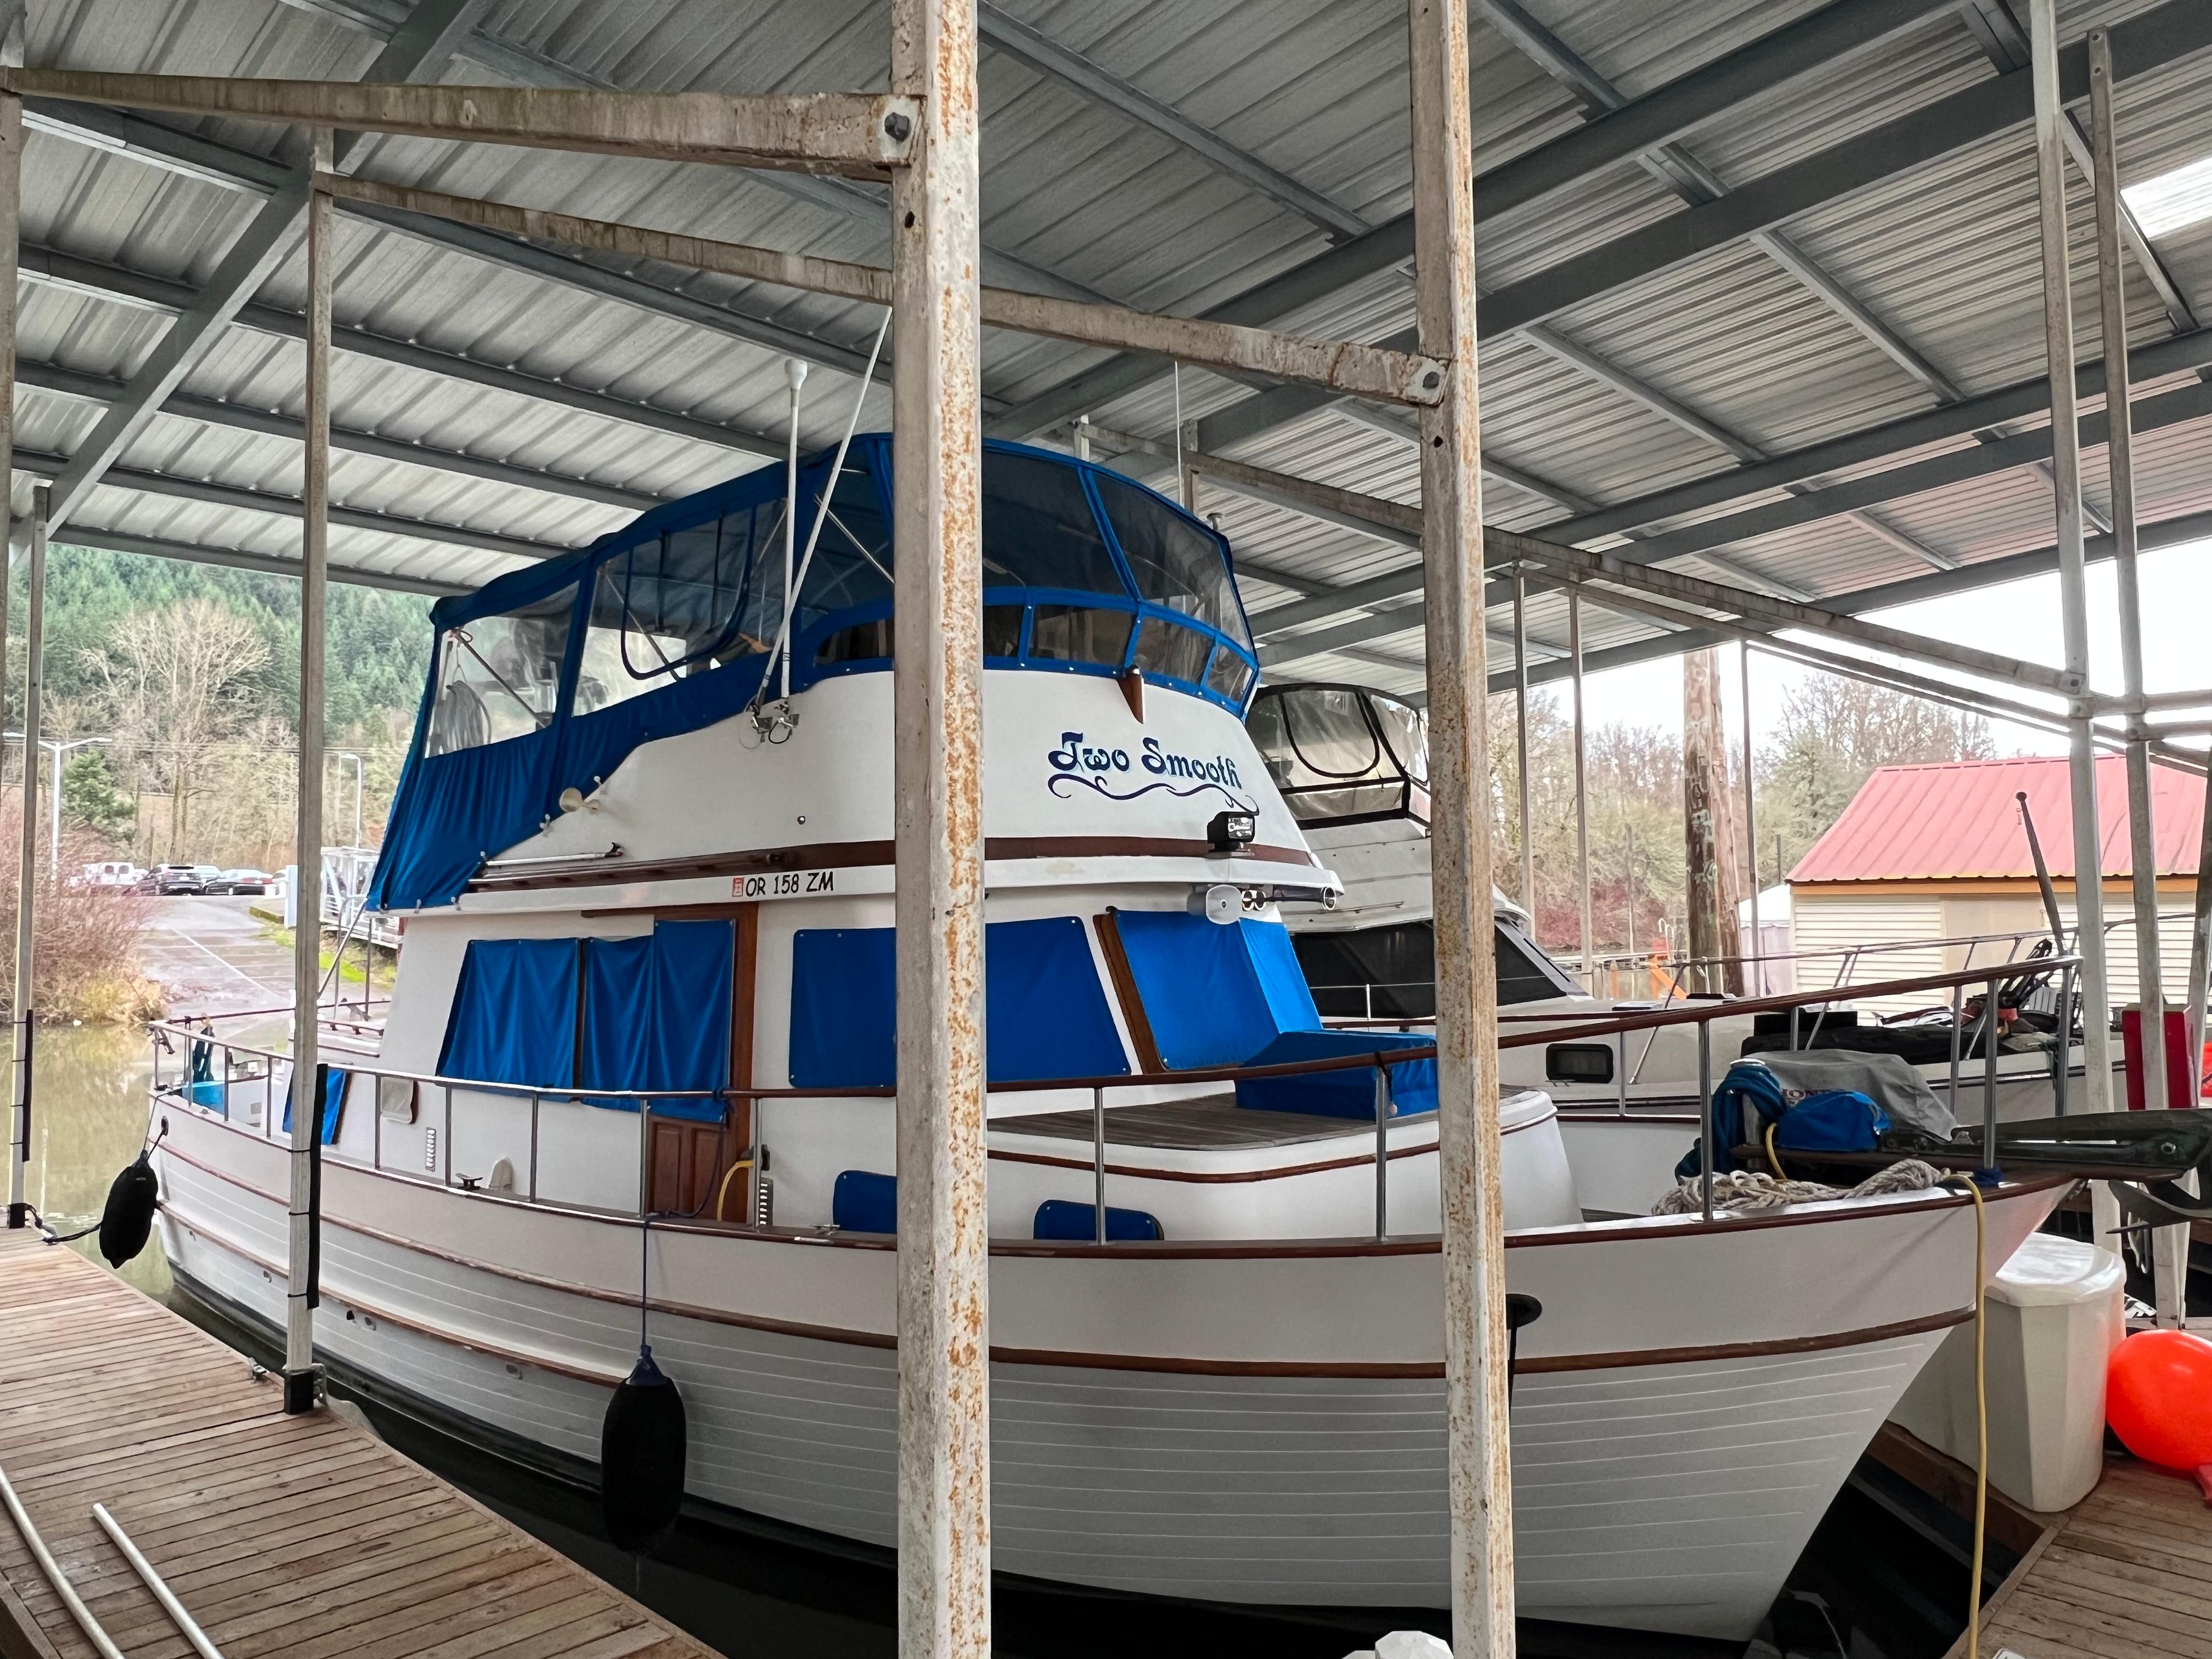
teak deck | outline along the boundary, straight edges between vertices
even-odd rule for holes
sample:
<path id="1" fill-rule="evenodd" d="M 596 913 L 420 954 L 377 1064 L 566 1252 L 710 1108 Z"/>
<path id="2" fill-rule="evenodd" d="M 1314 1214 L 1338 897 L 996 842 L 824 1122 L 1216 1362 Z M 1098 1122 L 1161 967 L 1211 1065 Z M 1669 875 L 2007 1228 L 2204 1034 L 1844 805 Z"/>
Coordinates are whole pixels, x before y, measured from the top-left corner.
<path id="1" fill-rule="evenodd" d="M 273 1376 L 256 1382 L 245 1358 L 68 1249 L 46 1246 L 33 1234 L 0 1232 L 0 1465 L 81 1597 L 130 1659 L 191 1659 L 190 1646 L 90 1516 L 92 1504 L 103 1503 L 228 1659 L 711 1659 L 711 1651 L 358 1428 L 325 1412 L 288 1419 Z M 9 1659 L 84 1659 L 94 1650 L 49 1587 L 11 1520 L 0 1510 L 0 1654 Z"/>
<path id="2" fill-rule="evenodd" d="M 2131 1462 L 2112 1458 L 2095 1492 L 2051 1526 L 1984 1607 L 1980 1652 L 1991 1658 L 2008 1649 L 2019 1659 L 2212 1659 L 2212 1515 L 2192 1482 Z M 1965 1654 L 1963 1636 L 1949 1658 Z"/>

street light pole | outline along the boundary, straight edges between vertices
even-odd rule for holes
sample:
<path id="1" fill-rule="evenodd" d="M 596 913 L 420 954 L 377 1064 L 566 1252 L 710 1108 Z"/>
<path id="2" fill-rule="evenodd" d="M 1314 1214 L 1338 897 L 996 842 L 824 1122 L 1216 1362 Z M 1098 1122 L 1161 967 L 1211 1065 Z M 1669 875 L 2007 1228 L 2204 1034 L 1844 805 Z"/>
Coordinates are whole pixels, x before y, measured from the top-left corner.
<path id="1" fill-rule="evenodd" d="M 40 738 L 38 746 L 47 750 L 52 757 L 52 779 L 50 829 L 50 883 L 59 884 L 58 848 L 62 800 L 63 772 L 66 756 L 76 748 L 111 743 L 111 738 L 95 737 L 64 742 Z"/>

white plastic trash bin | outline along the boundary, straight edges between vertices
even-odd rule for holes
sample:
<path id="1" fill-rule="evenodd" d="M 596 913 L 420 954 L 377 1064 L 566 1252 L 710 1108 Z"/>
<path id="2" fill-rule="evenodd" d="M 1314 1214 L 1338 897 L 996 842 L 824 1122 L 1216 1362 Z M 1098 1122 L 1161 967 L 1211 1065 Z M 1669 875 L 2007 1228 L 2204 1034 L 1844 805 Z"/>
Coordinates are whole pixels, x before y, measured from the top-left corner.
<path id="1" fill-rule="evenodd" d="M 1990 1485 L 2007 1497 L 2032 1510 L 2051 1512 L 2073 1506 L 2094 1490 L 2101 1471 L 2106 1369 L 2111 1353 L 2124 1337 L 2124 1265 L 2113 1251 L 2039 1232 L 2031 1236 L 1995 1277 L 1987 1294 L 1986 1363 Z M 1954 1328 L 1891 1415 L 1906 1431 L 1971 1467 L 1977 1455 L 1973 1331 L 1971 1322 Z"/>

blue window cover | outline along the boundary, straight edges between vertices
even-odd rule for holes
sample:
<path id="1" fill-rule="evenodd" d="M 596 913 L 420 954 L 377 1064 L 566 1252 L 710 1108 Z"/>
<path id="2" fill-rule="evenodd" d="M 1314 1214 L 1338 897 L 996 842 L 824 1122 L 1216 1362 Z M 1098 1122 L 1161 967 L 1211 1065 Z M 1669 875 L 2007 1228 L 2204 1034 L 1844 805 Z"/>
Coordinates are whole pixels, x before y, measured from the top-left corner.
<path id="1" fill-rule="evenodd" d="M 319 1131 L 320 1144 L 326 1146 L 335 1145 L 338 1139 L 349 1073 L 339 1068 L 329 1068 L 325 1074 L 321 1120 Z M 289 1136 L 291 1127 L 291 1096 L 288 1089 L 281 1131 Z M 226 1102 L 225 1116 L 228 1115 Z"/>
<path id="2" fill-rule="evenodd" d="M 640 1091 L 721 1089 L 729 1084 L 729 1014 L 734 957 L 734 932 L 730 921 L 661 921 L 648 937 L 583 941 L 585 993 L 579 1088 Z M 659 1115 L 714 1122 L 722 1117 L 721 1105 L 712 1100 L 655 1099 L 653 1109 Z M 639 1109 L 634 1098 L 593 1103 L 618 1109 Z"/>
<path id="3" fill-rule="evenodd" d="M 1286 1031 L 1320 1031 L 1322 1024 L 1284 926 L 1247 918 L 1226 927 L 1188 912 L 1116 911 L 1117 930 L 1163 1061 L 1173 1070 L 1243 1065 Z"/>
<path id="4" fill-rule="evenodd" d="M 1081 918 L 1059 917 L 988 923 L 985 930 L 988 1080 L 992 1084 L 1128 1073 L 1127 1062 Z M 790 1066 L 792 1086 L 885 1086 L 896 1082 L 894 929 L 801 930 L 794 937 Z"/>
<path id="5" fill-rule="evenodd" d="M 696 659 L 684 677 L 655 677 L 640 694 L 599 708 L 574 708 L 580 663 L 591 628 L 617 625 L 602 599 L 617 609 L 630 555 L 652 545 L 657 557 L 705 526 L 780 509 L 786 486 L 783 467 L 772 465 L 649 512 L 588 547 L 437 603 L 430 617 L 441 638 L 453 626 L 566 600 L 571 622 L 553 715 L 544 728 L 494 744 L 434 756 L 423 752 L 436 691 L 434 656 L 368 902 L 382 910 L 447 904 L 465 890 L 482 863 L 531 838 L 572 785 L 587 793 L 640 744 L 709 726 L 738 714 L 754 696 L 768 661 L 757 647 L 775 628 L 725 627 L 710 616 L 728 598 L 720 586 L 696 618 L 678 627 Z M 1207 633 L 1193 635 L 1200 664 L 1215 636 L 1237 654 L 1217 651 L 1213 674 L 1188 689 L 1241 713 L 1256 666 L 1231 577 L 1227 542 L 1172 502 L 1073 458 L 994 440 L 985 445 L 986 549 L 994 607 L 1048 605 L 1110 608 L 1123 628 L 1140 592 Z M 856 437 L 801 599 L 792 682 L 799 690 L 826 674 L 852 672 L 850 653 L 817 659 L 824 641 L 887 611 L 888 579 L 884 574 L 890 465 L 887 435 Z M 805 541 L 830 473 L 829 451 L 802 464 L 799 539 Z M 1118 673 L 1123 663 L 1054 660 L 1048 649 L 1033 664 L 1058 672 Z M 1140 580 L 1128 569 L 1132 559 L 1176 575 Z M 1095 513 L 1100 489 L 1112 492 L 1113 530 Z M 1028 532 L 1050 533 L 1050 546 L 1026 547 Z"/>
<path id="6" fill-rule="evenodd" d="M 895 1083 L 894 929 L 801 929 L 794 934 L 789 1041 L 789 1078 L 793 1087 L 885 1086 Z"/>
<path id="7" fill-rule="evenodd" d="M 574 1085 L 580 945 L 576 939 L 477 939 L 467 947 L 438 1066 L 441 1075 L 526 1086 Z"/>

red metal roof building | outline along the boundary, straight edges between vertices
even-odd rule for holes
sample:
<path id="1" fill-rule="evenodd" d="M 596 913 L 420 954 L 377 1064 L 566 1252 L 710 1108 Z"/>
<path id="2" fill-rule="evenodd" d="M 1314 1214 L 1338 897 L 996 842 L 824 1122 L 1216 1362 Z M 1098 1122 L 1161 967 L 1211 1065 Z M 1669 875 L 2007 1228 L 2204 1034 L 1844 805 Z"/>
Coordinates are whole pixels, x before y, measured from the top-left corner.
<path id="1" fill-rule="evenodd" d="M 2069 885 L 2075 871 L 2067 763 L 2063 757 L 2017 757 L 2009 759 L 1890 766 L 1875 770 L 1836 821 L 1789 873 L 1792 889 L 1833 884 L 2033 882 L 2034 868 L 2016 796 L 2025 792 L 2051 875 Z M 2150 772 L 2157 873 L 2162 878 L 2193 878 L 2203 831 L 2205 780 L 2155 764 Z M 2124 760 L 2106 755 L 2096 762 L 2103 873 L 2108 880 L 2131 870 Z"/>

